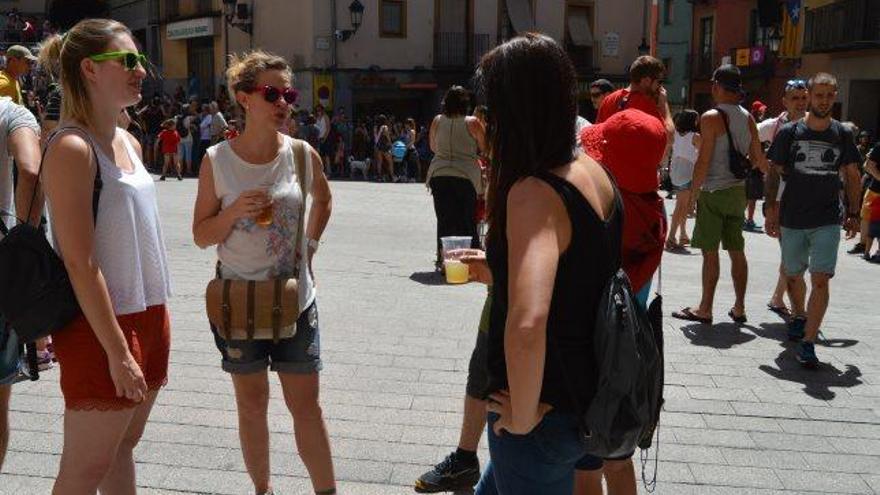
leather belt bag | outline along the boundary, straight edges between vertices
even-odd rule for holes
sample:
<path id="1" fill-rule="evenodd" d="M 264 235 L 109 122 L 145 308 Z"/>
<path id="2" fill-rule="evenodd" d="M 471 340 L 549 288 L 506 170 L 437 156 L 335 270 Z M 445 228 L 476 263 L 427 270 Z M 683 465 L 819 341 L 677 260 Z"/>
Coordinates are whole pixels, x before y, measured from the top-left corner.
<path id="1" fill-rule="evenodd" d="M 294 277 L 262 281 L 222 279 L 220 273 L 220 262 L 217 266 L 217 277 L 209 282 L 206 289 L 206 309 L 208 318 L 220 336 L 227 340 L 279 340 L 293 337 L 300 312 L 299 301 L 299 281 L 300 264 L 302 259 L 301 242 L 304 228 L 305 206 L 307 194 L 305 187 L 305 149 L 301 140 L 293 140 L 293 148 L 297 180 L 302 192 L 302 203 L 300 207 L 298 226 L 294 240 L 295 248 Z"/>

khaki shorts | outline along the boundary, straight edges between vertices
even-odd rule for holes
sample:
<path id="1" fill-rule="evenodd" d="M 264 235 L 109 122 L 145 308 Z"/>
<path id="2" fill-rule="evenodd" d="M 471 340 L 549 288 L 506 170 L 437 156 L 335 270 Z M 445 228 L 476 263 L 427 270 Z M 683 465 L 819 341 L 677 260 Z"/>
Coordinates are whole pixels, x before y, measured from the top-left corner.
<path id="1" fill-rule="evenodd" d="M 742 231 L 744 219 L 744 211 L 747 205 L 747 201 L 744 186 L 735 186 L 727 189 L 710 192 L 702 191 L 698 197 L 696 223 L 691 245 L 695 248 L 707 251 L 717 251 L 720 244 L 726 251 L 744 251 L 744 239 Z"/>

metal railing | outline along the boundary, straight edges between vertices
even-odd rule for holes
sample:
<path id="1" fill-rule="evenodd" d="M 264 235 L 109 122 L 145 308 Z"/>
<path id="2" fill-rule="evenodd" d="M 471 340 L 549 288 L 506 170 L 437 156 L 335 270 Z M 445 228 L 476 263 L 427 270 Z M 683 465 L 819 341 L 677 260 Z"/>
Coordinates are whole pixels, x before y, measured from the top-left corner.
<path id="1" fill-rule="evenodd" d="M 804 18 L 805 26 L 803 52 L 810 53 L 880 47 L 880 8 L 875 0 L 841 0 L 834 3 L 814 9 L 808 9 Z"/>
<path id="2" fill-rule="evenodd" d="M 486 34 L 479 34 L 455 32 L 437 32 L 434 39 L 434 67 L 441 68 L 470 68 L 476 65 L 482 56 L 490 50 L 490 36 Z"/>

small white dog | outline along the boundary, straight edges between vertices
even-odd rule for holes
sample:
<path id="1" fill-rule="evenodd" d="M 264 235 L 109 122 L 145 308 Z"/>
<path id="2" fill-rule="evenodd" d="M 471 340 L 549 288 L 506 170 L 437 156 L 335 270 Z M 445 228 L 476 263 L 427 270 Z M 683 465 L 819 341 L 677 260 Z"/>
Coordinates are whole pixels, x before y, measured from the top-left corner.
<path id="1" fill-rule="evenodd" d="M 360 171 L 361 175 L 365 180 L 367 178 L 367 174 L 371 163 L 371 159 L 367 158 L 362 161 L 355 160 L 353 156 L 350 156 L 349 160 L 350 172 L 350 177 L 354 178 L 356 171 Z"/>

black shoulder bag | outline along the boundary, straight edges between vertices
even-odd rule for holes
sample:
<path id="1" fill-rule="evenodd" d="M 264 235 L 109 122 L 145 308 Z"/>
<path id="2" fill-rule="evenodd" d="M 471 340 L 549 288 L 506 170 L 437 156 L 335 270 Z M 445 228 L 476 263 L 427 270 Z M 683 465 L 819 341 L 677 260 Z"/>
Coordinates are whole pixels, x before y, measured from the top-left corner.
<path id="1" fill-rule="evenodd" d="M 50 244 L 43 229 L 33 226 L 25 220 L 18 219 L 18 224 L 9 230 L 0 220 L 0 233 L 4 234 L 0 242 L 0 311 L 21 342 L 27 344 L 32 378 L 36 380 L 36 355 L 33 343 L 63 328 L 79 315 L 81 311 L 63 262 Z M 97 167 L 92 201 L 93 217 L 96 221 L 98 203 L 102 186 L 99 164 Z M 85 132 L 77 128 L 66 127 L 57 130 L 47 141 L 46 147 L 56 137 L 66 130 L 72 130 L 84 136 L 94 154 L 94 144 Z M 30 219 L 37 193 L 35 188 L 26 219 Z M 45 153 L 44 149 L 38 173 L 40 177 Z"/>
<path id="2" fill-rule="evenodd" d="M 728 153 L 729 167 L 731 173 L 738 179 L 746 179 L 752 167 L 750 161 L 747 157 L 737 150 L 730 129 L 728 115 L 719 107 L 714 108 L 720 113 L 724 122 L 725 129 L 729 145 Z"/>

